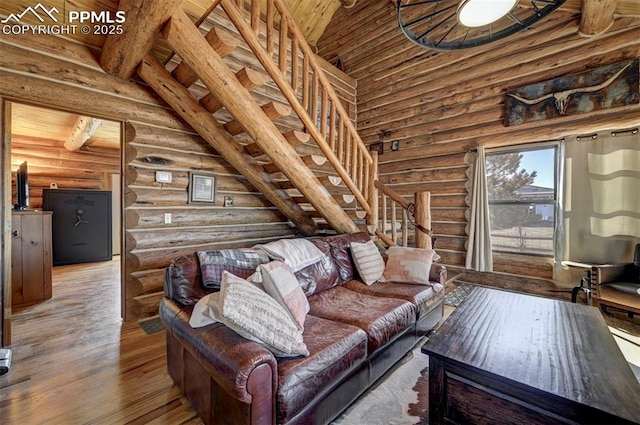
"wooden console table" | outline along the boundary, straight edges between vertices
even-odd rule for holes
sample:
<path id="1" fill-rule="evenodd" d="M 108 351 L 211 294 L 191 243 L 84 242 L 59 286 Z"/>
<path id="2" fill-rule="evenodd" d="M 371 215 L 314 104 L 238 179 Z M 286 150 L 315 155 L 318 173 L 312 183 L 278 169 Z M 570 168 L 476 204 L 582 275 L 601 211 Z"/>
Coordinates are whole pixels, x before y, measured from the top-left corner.
<path id="1" fill-rule="evenodd" d="M 12 292 L 11 297 L 13 306 L 38 302 L 52 298 L 52 213 L 48 211 L 28 211 L 12 211 L 12 236 L 11 259 Z"/>
<path id="2" fill-rule="evenodd" d="M 452 314 L 421 349 L 429 358 L 429 423 L 540 424 L 577 423 L 640 423 L 640 407 L 638 400 L 640 385 L 619 349 L 598 309 L 585 305 L 478 287 Z"/>

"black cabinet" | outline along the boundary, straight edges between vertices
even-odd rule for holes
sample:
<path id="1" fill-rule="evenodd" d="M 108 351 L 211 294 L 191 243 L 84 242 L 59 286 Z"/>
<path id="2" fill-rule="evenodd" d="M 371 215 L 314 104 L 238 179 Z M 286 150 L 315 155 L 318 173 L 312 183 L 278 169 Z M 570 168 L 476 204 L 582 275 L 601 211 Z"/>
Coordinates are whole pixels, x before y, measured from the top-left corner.
<path id="1" fill-rule="evenodd" d="M 52 228 L 52 238 L 53 266 L 60 265 L 100 261 L 107 261 L 112 259 L 112 210 L 111 202 L 112 196 L 111 191 L 55 189 L 43 189 L 43 209 L 47 211 L 53 211 Z"/>

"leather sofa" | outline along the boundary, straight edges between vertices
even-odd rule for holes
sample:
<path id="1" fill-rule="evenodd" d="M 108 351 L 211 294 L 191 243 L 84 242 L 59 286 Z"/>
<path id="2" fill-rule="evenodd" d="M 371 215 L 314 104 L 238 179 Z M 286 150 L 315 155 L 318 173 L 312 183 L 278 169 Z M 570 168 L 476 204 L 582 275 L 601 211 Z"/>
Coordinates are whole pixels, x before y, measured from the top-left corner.
<path id="1" fill-rule="evenodd" d="M 295 273 L 308 298 L 310 309 L 305 322 L 303 337 L 310 353 L 308 357 L 277 358 L 261 344 L 243 338 L 224 325 L 217 323 L 200 328 L 191 328 L 189 318 L 198 299 L 207 293 L 201 283 L 201 273 L 196 254 L 175 259 L 165 273 L 165 296 L 160 305 L 161 318 L 166 327 L 168 372 L 205 424 L 326 424 L 336 417 L 410 351 L 415 345 L 443 316 L 446 267 L 434 263 L 429 274 L 430 286 L 385 282 L 377 282 L 369 287 L 360 281 L 351 258 L 349 245 L 351 241 L 364 242 L 370 239 L 365 232 L 309 240 L 325 254 L 321 261 Z"/>

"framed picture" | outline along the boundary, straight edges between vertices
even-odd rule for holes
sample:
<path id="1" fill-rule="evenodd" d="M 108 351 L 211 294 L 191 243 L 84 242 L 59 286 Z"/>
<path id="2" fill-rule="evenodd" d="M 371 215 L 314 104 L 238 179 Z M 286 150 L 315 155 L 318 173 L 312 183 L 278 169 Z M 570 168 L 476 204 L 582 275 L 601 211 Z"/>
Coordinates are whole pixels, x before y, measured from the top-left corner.
<path id="1" fill-rule="evenodd" d="M 216 198 L 216 176 L 197 172 L 189 172 L 189 203 L 196 202 L 215 202 Z"/>

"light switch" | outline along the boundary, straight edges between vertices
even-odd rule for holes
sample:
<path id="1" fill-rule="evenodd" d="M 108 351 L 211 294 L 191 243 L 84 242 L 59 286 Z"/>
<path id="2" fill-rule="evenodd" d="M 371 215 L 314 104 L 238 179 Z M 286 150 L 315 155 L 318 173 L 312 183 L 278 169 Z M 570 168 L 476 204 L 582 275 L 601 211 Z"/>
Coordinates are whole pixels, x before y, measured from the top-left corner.
<path id="1" fill-rule="evenodd" d="M 165 183 L 171 183 L 172 181 L 172 176 L 171 172 L 161 171 L 156 171 L 155 177 L 156 181 L 156 182 Z"/>
<path id="2" fill-rule="evenodd" d="M 167 224 L 171 224 L 172 220 L 172 214 L 170 213 L 164 213 L 164 223 Z"/>

